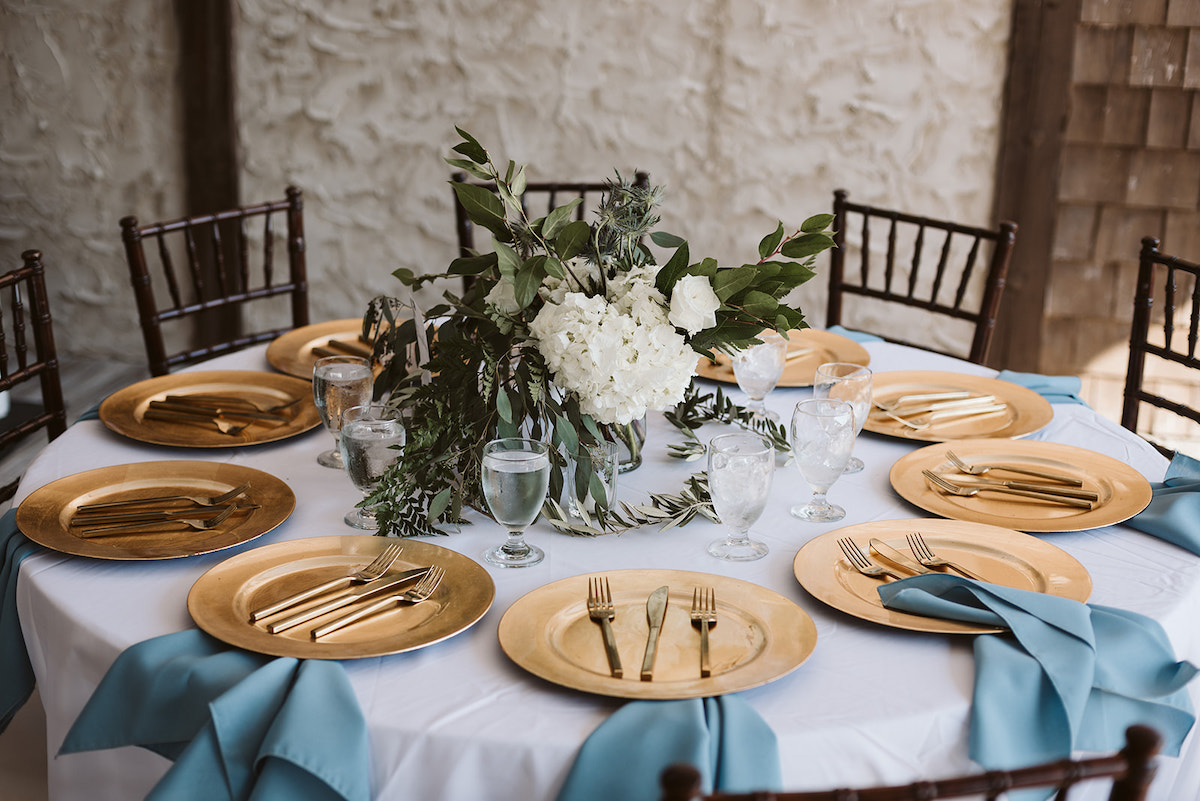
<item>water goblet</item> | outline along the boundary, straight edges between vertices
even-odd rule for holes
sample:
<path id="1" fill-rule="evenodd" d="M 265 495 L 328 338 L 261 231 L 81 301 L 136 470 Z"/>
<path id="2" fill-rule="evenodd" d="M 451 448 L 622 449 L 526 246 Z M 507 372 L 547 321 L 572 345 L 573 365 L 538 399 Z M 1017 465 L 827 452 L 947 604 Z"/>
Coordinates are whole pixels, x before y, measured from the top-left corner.
<path id="1" fill-rule="evenodd" d="M 736 383 L 749 400 L 745 408 L 752 413 L 754 420 L 766 418 L 776 422 L 779 418 L 777 414 L 765 408 L 765 399 L 778 383 L 786 363 L 788 341 L 774 331 L 759 335 L 763 342 L 737 352 L 733 357 L 733 367 Z"/>
<path id="2" fill-rule="evenodd" d="M 315 403 L 325 429 L 334 436 L 334 448 L 319 455 L 317 460 L 322 466 L 340 469 L 345 467 L 340 451 L 339 444 L 342 415 L 346 409 L 369 403 L 372 395 L 373 377 L 370 361 L 364 357 L 338 355 L 318 359 L 314 365 L 312 383 Z"/>
<path id="3" fill-rule="evenodd" d="M 862 431 L 869 414 L 872 395 L 872 371 L 868 368 L 857 364 L 833 362 L 820 365 L 814 374 L 813 394 L 814 398 L 832 398 L 845 401 L 852 406 L 855 418 L 856 437 Z M 851 454 L 844 473 L 849 474 L 860 472 L 864 466 L 863 461 Z"/>
<path id="4" fill-rule="evenodd" d="M 368 404 L 352 407 L 343 412 L 339 441 L 339 448 L 351 481 L 366 497 L 372 493 L 386 471 L 401 455 L 400 449 L 406 442 L 406 432 L 400 412 L 384 404 Z M 344 516 L 344 522 L 355 528 L 370 530 L 378 528 L 373 507 L 356 507 Z"/>
<path id="5" fill-rule="evenodd" d="M 814 492 L 808 505 L 791 507 L 790 513 L 797 518 L 813 522 L 833 522 L 842 519 L 846 513 L 842 507 L 829 503 L 826 496 L 830 488 L 843 472 L 850 456 L 856 431 L 855 415 L 851 404 L 841 400 L 828 398 L 811 398 L 796 403 L 789 431 L 794 461 L 802 476 Z"/>
<path id="6" fill-rule="evenodd" d="M 765 508 L 775 468 L 774 446 L 766 438 L 746 431 L 715 436 L 710 442 L 708 450 L 708 484 L 714 509 L 724 525 L 730 530 L 729 536 L 709 544 L 707 550 L 710 555 L 730 561 L 751 561 L 764 557 L 768 551 L 767 544 L 749 539 L 748 532 Z"/>
<path id="7" fill-rule="evenodd" d="M 524 530 L 537 519 L 546 498 L 549 483 L 550 463 L 549 449 L 546 443 L 522 438 L 503 438 L 489 441 L 484 448 L 481 467 L 481 486 L 485 501 L 495 520 L 508 530 L 507 542 L 484 553 L 485 562 L 500 567 L 523 567 L 540 563 L 545 556 L 542 550 L 524 541 Z"/>
<path id="8" fill-rule="evenodd" d="M 568 514 L 584 520 L 597 505 L 602 509 L 609 509 L 615 500 L 619 467 L 619 448 L 615 442 L 601 441 L 591 445 L 579 445 L 578 449 L 568 454 L 565 488 Z"/>

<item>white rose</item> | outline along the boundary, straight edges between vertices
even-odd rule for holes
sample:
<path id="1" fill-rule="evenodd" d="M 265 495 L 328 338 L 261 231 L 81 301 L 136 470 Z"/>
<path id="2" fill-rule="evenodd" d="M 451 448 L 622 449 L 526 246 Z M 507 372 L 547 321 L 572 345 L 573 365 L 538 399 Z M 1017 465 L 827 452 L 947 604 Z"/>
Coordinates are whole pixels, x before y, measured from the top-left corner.
<path id="1" fill-rule="evenodd" d="M 671 324 L 692 334 L 714 326 L 717 322 L 715 313 L 721 304 L 706 277 L 697 275 L 686 275 L 676 283 L 672 292 L 668 318 Z"/>
<path id="2" fill-rule="evenodd" d="M 502 314 L 513 315 L 521 310 L 515 299 L 515 288 L 511 281 L 503 277 L 491 290 L 485 298 L 485 303 L 495 306 Z"/>

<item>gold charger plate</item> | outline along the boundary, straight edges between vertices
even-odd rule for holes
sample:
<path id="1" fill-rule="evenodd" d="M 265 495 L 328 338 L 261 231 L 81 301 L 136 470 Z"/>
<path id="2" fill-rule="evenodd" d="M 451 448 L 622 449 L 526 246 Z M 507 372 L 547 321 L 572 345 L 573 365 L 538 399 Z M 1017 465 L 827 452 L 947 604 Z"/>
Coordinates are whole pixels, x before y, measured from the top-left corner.
<path id="1" fill-rule="evenodd" d="M 1085 530 L 1120 523 L 1146 508 L 1153 496 L 1149 481 L 1129 465 L 1107 456 L 1078 447 L 1057 443 L 1021 440 L 979 439 L 929 445 L 906 455 L 894 463 L 889 478 L 894 489 L 906 500 L 928 512 L 950 518 L 1007 527 L 1026 532 L 1065 532 Z M 968 464 L 1004 463 L 1062 473 L 1083 480 L 1082 489 L 1097 492 L 1099 497 L 1090 510 L 1083 508 L 992 492 L 982 492 L 972 497 L 950 495 L 931 486 L 921 473 L 924 469 L 945 474 L 956 483 L 967 484 L 972 477 L 958 471 L 944 454 L 949 450 Z M 985 476 L 990 479 L 1023 479 L 1020 474 L 992 471 Z M 1040 481 L 1025 475 L 1024 480 Z"/>
<path id="2" fill-rule="evenodd" d="M 269 344 L 266 353 L 267 360 L 277 370 L 288 375 L 311 380 L 314 363 L 322 357 L 312 351 L 316 347 L 325 347 L 330 340 L 338 340 L 345 343 L 356 344 L 365 349 L 364 356 L 370 357 L 371 347 L 359 341 L 362 328 L 362 318 L 348 318 L 310 325 L 295 329 L 278 337 Z"/>
<path id="3" fill-rule="evenodd" d="M 177 558 L 207 553 L 239 545 L 272 530 L 289 517 L 295 506 L 295 496 L 289 486 L 277 477 L 243 465 L 200 461 L 153 461 L 99 468 L 64 477 L 38 488 L 21 503 L 15 516 L 19 529 L 33 541 L 60 552 L 87 557 L 116 560 L 151 560 Z M 260 505 L 259 509 L 236 513 L 212 530 L 203 531 L 181 527 L 86 538 L 78 537 L 69 523 L 79 505 L 176 494 L 211 496 L 226 492 L 246 482 L 252 485 L 236 502 Z"/>
<path id="4" fill-rule="evenodd" d="M 1066 552 L 1035 537 L 1006 528 L 954 520 L 935 519 L 877 520 L 824 533 L 805 544 L 794 558 L 793 570 L 801 586 L 817 599 L 834 608 L 864 620 L 912 631 L 971 634 L 996 632 L 1000 629 L 921 616 L 884 607 L 876 591 L 881 581 L 861 574 L 850 565 L 836 541 L 847 536 L 867 555 L 869 539 L 877 538 L 910 555 L 905 536 L 919 531 L 933 552 L 1006 586 L 1035 591 L 1085 602 L 1091 594 L 1092 582 L 1086 569 Z"/>
<path id="5" fill-rule="evenodd" d="M 789 332 L 789 352 L 810 347 L 813 353 L 794 358 L 786 364 L 777 387 L 807 387 L 812 385 L 816 368 L 822 364 L 832 362 L 845 362 L 868 366 L 870 361 L 870 355 L 862 345 L 844 336 L 826 331 L 808 328 Z M 697 367 L 697 376 L 726 383 L 737 384 L 729 355 L 716 353 L 717 364 L 713 364 L 708 358 L 701 358 Z"/>
<path id="6" fill-rule="evenodd" d="M 251 611 L 333 578 L 343 576 L 368 564 L 394 539 L 367 535 L 341 535 L 283 542 L 249 550 L 217 564 L 198 579 L 188 594 L 188 609 L 195 623 L 209 634 L 229 644 L 265 655 L 321 659 L 348 659 L 388 655 L 417 649 L 445 640 L 469 628 L 487 612 L 494 598 L 494 583 L 485 569 L 469 558 L 443 547 L 414 539 L 405 539 L 402 551 L 390 570 L 395 571 L 438 564 L 447 572 L 430 599 L 415 605 L 399 605 L 314 641 L 310 636 L 310 630 L 351 610 L 346 607 L 279 634 L 269 634 L 264 627 L 274 616 L 254 624 L 249 619 Z"/>
<path id="7" fill-rule="evenodd" d="M 102 402 L 99 411 L 100 420 L 112 431 L 138 441 L 161 445 L 206 448 L 232 447 L 277 441 L 302 433 L 322 424 L 312 397 L 311 383 L 295 377 L 260 371 L 227 370 L 186 372 L 160 376 L 136 383 L 115 392 Z M 279 405 L 301 398 L 288 421 L 281 424 L 254 422 L 238 434 L 224 434 L 214 426 L 143 418 L 151 401 L 162 400 L 166 395 L 221 394 L 234 395 L 265 407 Z"/>
<path id="8" fill-rule="evenodd" d="M 595 694 L 632 699 L 681 699 L 714 696 L 764 685 L 793 671 L 811 654 L 816 642 L 816 628 L 810 616 L 788 598 L 746 581 L 704 573 L 643 569 L 614 571 L 596 574 L 608 578 L 616 613 L 612 624 L 624 671 L 624 678 L 611 677 L 599 626 L 589 619 L 585 604 L 590 575 L 583 575 L 556 581 L 528 593 L 510 606 L 500 621 L 498 634 L 502 650 L 521 668 L 552 683 Z M 689 619 L 694 588 L 713 587 L 717 601 L 718 624 L 710 629 L 711 677 L 699 677 L 699 633 Z M 646 601 L 652 591 L 666 584 L 671 590 L 659 641 L 653 681 L 640 681 L 639 673 L 648 632 Z"/>
<path id="9" fill-rule="evenodd" d="M 867 431 L 916 441 L 937 442 L 975 438 L 1014 438 L 1026 436 L 1042 429 L 1053 420 L 1053 408 L 1043 396 L 1023 386 L 994 378 L 939 371 L 888 371 L 874 374 L 872 382 L 872 398 L 874 402 L 891 403 L 903 395 L 966 391 L 975 396 L 990 395 L 1007 404 L 1007 410 L 976 417 L 952 418 L 939 421 L 927 430 L 914 430 L 894 420 L 873 406 L 864 427 Z"/>

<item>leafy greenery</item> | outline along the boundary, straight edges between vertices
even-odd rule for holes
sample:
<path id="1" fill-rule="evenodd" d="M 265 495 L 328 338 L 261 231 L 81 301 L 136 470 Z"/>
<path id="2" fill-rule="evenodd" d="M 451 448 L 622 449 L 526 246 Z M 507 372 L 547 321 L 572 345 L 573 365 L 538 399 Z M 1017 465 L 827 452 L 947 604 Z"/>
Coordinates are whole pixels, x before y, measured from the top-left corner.
<path id="1" fill-rule="evenodd" d="M 633 269 L 655 264 L 654 286 L 669 303 L 675 286 L 686 276 L 704 276 L 720 303 L 714 324 L 685 338 L 693 352 L 708 355 L 714 349 L 732 352 L 756 343 L 764 328 L 785 332 L 807 326 L 801 311 L 781 303 L 786 294 L 812 277 L 814 256 L 833 245 L 830 214 L 812 216 L 789 236 L 781 223 L 758 243 L 758 262 L 723 268 L 710 258 L 693 261 L 686 240 L 654 229 L 663 195 L 659 187 L 638 187 L 617 173 L 591 223 L 573 218 L 578 199 L 531 220 L 520 203 L 527 181 L 525 168 L 510 161 L 502 170 L 476 138 L 457 128 L 462 140 L 447 163 L 494 187 L 454 181 L 452 187 L 471 221 L 492 234 L 491 250 L 454 259 L 443 273 L 420 275 L 401 268 L 392 274 L 410 291 L 447 278 L 460 287 L 464 276 L 472 279 L 465 292 L 444 291 L 442 303 L 424 310 L 391 297 L 374 298 L 363 319 L 364 333 L 375 333 L 375 356 L 382 366 L 375 392 L 399 407 L 407 418 L 408 438 L 401 462 L 390 469 L 366 503 L 375 504 L 381 535 L 409 536 L 445 533 L 444 527 L 462 524 L 469 507 L 488 513 L 478 484 L 482 446 L 495 437 L 525 436 L 553 443 L 550 499 L 561 497 L 566 463 L 557 446 L 570 450 L 603 440 L 605 428 L 581 410 L 579 398 L 557 386 L 529 326 L 546 303 L 547 286 L 566 286 L 590 296 L 604 295 L 610 282 Z M 698 514 L 714 519 L 704 478 L 693 476 L 680 496 L 653 495 L 652 506 L 623 506 L 600 513 L 584 527 L 590 535 L 653 523 L 682 525 Z M 695 423 L 705 416 L 736 422 L 742 418 L 720 393 L 710 402 L 689 393 L 680 407 L 667 416 L 694 440 Z M 562 530 L 578 533 L 556 502 L 546 506 L 547 519 Z M 660 268 L 650 245 L 669 252 Z"/>
<path id="2" fill-rule="evenodd" d="M 683 399 L 674 409 L 664 412 L 664 417 L 684 435 L 686 442 L 681 445 L 674 444 L 667 446 L 671 456 L 689 461 L 697 460 L 705 455 L 705 445 L 695 432 L 707 422 L 718 422 L 737 425 L 768 438 L 778 453 L 790 453 L 790 445 L 786 426 L 765 418 L 755 419 L 752 412 L 732 402 L 718 386 L 713 393 L 702 395 L 693 381 Z"/>

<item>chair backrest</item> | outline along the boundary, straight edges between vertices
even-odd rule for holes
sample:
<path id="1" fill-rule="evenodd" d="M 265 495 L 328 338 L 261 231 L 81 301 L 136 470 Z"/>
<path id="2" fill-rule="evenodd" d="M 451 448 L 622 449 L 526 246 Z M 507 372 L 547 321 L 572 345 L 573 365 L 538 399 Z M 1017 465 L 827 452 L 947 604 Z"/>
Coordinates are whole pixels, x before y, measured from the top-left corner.
<path id="1" fill-rule="evenodd" d="M 1194 432 L 1200 431 L 1195 426 L 1200 423 L 1200 408 L 1149 391 L 1146 387 L 1147 353 L 1165 361 L 1169 369 L 1189 373 L 1190 382 L 1181 382 L 1180 398 L 1195 397 L 1200 383 L 1200 356 L 1197 352 L 1200 341 L 1200 265 L 1159 252 L 1159 239 L 1147 237 L 1142 240 L 1130 340 L 1130 350 L 1121 423 L 1126 429 L 1138 433 L 1140 404 L 1145 403 L 1191 421 L 1192 425 L 1182 424 Z M 1152 314 L 1156 291 L 1161 286 L 1161 330 L 1156 324 L 1153 337 L 1151 333 Z M 1155 447 L 1165 455 L 1171 455 L 1172 449 L 1150 439 Z M 1168 386 L 1170 382 L 1164 379 L 1157 386 Z M 1147 436 L 1154 437 L 1153 430 Z"/>
<path id="2" fill-rule="evenodd" d="M 522 208 L 535 219 L 575 199 L 583 201 L 574 210 L 574 220 L 584 220 L 587 213 L 595 209 L 602 200 L 608 187 L 605 182 L 571 182 L 554 181 L 550 182 L 528 182 L 521 196 Z M 474 239 L 474 227 L 456 193 L 454 199 L 456 231 L 460 257 L 468 257 L 476 254 L 476 245 Z M 649 187 L 649 174 L 638 170 L 635 174 L 634 186 Z M 468 177 L 465 172 L 454 172 L 450 179 L 455 182 L 466 182 Z M 494 192 L 496 188 L 495 183 L 480 183 L 476 184 Z M 469 288 L 472 282 L 471 277 L 465 277 L 464 285 Z M 530 202 L 538 199 L 538 205 L 531 210 Z"/>
<path id="3" fill-rule="evenodd" d="M 662 801 L 926 801 L 930 799 L 979 798 L 995 801 L 1012 789 L 1038 788 L 1057 791 L 1055 798 L 1065 801 L 1069 788 L 1084 782 L 1106 779 L 1111 781 L 1110 801 L 1143 801 L 1155 774 L 1154 758 L 1162 743 L 1157 732 L 1148 727 L 1137 725 L 1126 730 L 1126 746 L 1117 754 L 1070 760 L 1063 760 L 1011 771 L 993 771 L 935 781 L 920 781 L 909 785 L 805 792 L 768 792 L 702 795 L 700 791 L 700 774 L 690 765 L 672 765 L 662 773 Z"/>
<path id="4" fill-rule="evenodd" d="M 143 226 L 132 215 L 119 221 L 152 376 L 162 375 L 174 368 L 273 339 L 281 333 L 309 323 L 302 194 L 296 187 L 288 187 L 285 199 Z M 287 275 L 276 276 L 275 257 L 281 237 L 286 243 Z M 145 242 L 151 239 L 161 270 L 156 280 L 148 265 Z M 159 303 L 154 284 L 170 298 L 170 303 Z M 276 215 L 283 217 L 284 232 L 277 231 Z M 271 301 L 282 296 L 290 296 L 290 300 Z M 171 324 L 171 330 L 164 333 L 164 324 Z"/>
<path id="5" fill-rule="evenodd" d="M 42 403 L 33 405 L 34 414 L 18 416 L 12 411 L 0 424 L 0 453 L 8 452 L 10 448 L 40 429 L 45 429 L 51 441 L 66 430 L 66 418 L 53 329 L 40 252 L 36 250 L 27 250 L 22 254 L 23 266 L 0 276 L 0 392 L 8 392 L 11 399 L 25 382 L 39 381 Z M 16 493 L 19 478 L 0 488 L 0 502 L 9 500 Z"/>
<path id="6" fill-rule="evenodd" d="M 830 277 L 825 326 L 838 324 L 874 333 L 888 340 L 965 358 L 983 364 L 990 347 L 1017 228 L 1013 222 L 1001 222 L 995 230 L 967 226 L 849 202 L 847 190 L 834 191 L 834 238 L 837 246 L 831 250 Z M 906 306 L 974 325 L 970 349 L 962 353 L 924 341 L 916 341 L 895 333 L 896 328 L 914 326 L 902 323 L 886 333 L 843 319 L 844 296 L 851 293 L 881 302 Z M 872 272 L 873 234 L 887 244 L 882 269 Z M 859 270 L 853 278 L 845 265 L 851 241 L 857 249 Z M 927 232 L 936 232 L 931 242 L 926 242 Z M 986 264 L 986 274 L 977 278 Z"/>

